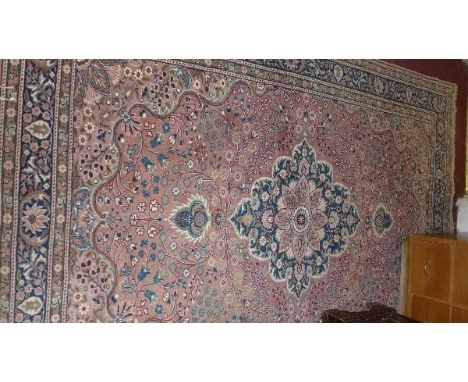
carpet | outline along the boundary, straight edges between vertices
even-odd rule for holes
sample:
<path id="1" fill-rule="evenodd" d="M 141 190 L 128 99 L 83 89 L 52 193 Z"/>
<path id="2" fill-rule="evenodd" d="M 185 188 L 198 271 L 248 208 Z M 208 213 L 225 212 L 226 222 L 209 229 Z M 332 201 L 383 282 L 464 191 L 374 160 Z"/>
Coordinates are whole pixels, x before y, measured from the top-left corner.
<path id="1" fill-rule="evenodd" d="M 398 300 L 402 240 L 414 232 L 439 232 L 452 230 L 455 86 L 376 60 L 1 60 L 0 127 L 0 241 L 0 322 L 318 322 L 324 309 L 363 309 L 368 302 L 377 301 L 396 308 Z"/>

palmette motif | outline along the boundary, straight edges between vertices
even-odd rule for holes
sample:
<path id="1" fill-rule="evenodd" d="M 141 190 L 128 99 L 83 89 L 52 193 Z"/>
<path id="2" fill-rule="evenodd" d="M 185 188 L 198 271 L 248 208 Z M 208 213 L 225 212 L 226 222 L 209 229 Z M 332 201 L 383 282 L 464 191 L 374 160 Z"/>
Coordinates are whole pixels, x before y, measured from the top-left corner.
<path id="1" fill-rule="evenodd" d="M 235 61 L 209 60 L 176 61 L 126 60 L 86 60 L 74 62 L 9 62 L 4 80 L 19 81 L 19 94 L 27 94 L 24 107 L 33 113 L 20 121 L 5 107 L 1 142 L 7 149 L 2 159 L 2 232 L 9 241 L 2 244 L 0 313 L 10 321 L 120 322 L 242 322 L 317 321 L 325 308 L 359 309 L 372 300 L 396 306 L 398 297 L 401 240 L 412 232 L 429 229 L 440 230 L 450 227 L 446 203 L 451 198 L 452 87 L 423 78 L 408 81 L 409 73 L 379 63 L 320 60 Z M 18 159 L 22 164 L 16 180 L 11 163 Z M 13 125 L 21 126 L 21 137 L 9 134 Z M 12 239 L 17 256 L 7 250 Z M 34 153 L 45 154 L 43 161 L 35 159 Z"/>

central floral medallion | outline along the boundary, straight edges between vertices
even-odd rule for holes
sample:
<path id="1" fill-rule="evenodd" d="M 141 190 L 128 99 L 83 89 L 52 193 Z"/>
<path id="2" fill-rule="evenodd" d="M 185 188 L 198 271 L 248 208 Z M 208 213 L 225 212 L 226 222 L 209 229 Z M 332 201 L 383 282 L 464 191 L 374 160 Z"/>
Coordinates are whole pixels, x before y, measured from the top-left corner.
<path id="1" fill-rule="evenodd" d="M 239 234 L 250 239 L 250 254 L 259 260 L 268 260 L 271 277 L 277 281 L 287 281 L 287 289 L 298 298 L 308 287 L 312 278 L 317 278 L 325 274 L 328 268 L 330 256 L 342 254 L 346 249 L 348 237 L 353 236 L 360 220 L 355 205 L 348 201 L 349 193 L 345 186 L 333 182 L 332 166 L 324 161 L 317 161 L 314 149 L 305 140 L 295 147 L 291 157 L 279 157 L 272 168 L 272 178 L 261 178 L 255 181 L 251 190 L 251 197 L 241 202 L 231 220 Z"/>

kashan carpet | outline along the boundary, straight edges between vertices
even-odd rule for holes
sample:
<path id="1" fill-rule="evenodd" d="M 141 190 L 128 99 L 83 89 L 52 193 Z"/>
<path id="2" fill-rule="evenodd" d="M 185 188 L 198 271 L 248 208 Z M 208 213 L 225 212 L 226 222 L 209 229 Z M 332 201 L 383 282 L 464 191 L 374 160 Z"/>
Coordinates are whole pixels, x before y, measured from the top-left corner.
<path id="1" fill-rule="evenodd" d="M 455 86 L 378 61 L 318 60 L 5 60 L 0 62 L 0 175 L 1 193 L 0 322 L 317 322 L 325 308 L 362 309 L 367 302 L 376 301 L 395 307 L 398 303 L 402 240 L 412 233 L 452 230 Z"/>

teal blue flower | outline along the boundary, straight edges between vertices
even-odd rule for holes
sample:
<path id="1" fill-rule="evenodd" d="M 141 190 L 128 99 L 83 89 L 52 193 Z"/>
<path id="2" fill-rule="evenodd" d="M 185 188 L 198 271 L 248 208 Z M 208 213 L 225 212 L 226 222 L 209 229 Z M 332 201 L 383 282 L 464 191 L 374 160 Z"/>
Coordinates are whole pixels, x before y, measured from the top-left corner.
<path id="1" fill-rule="evenodd" d="M 143 157 L 141 160 L 147 171 L 151 171 L 154 167 L 154 163 L 147 157 Z"/>
<path id="2" fill-rule="evenodd" d="M 136 145 L 130 145 L 127 150 L 127 152 L 130 157 L 138 152 L 138 149 Z"/>
<path id="3" fill-rule="evenodd" d="M 124 264 L 120 269 L 120 275 L 123 276 L 129 276 L 131 273 L 131 268 L 126 264 Z"/>
<path id="4" fill-rule="evenodd" d="M 170 131 L 170 127 L 169 122 L 168 124 L 167 122 L 163 124 L 162 129 L 164 133 L 168 133 Z"/>
<path id="5" fill-rule="evenodd" d="M 162 154 L 159 154 L 158 157 L 158 159 L 162 166 L 163 165 L 167 164 L 169 163 L 169 159 L 166 155 Z"/>
<path id="6" fill-rule="evenodd" d="M 158 284 L 162 281 L 164 280 L 164 278 L 160 270 L 159 269 L 153 279 L 153 283 Z"/>
<path id="7" fill-rule="evenodd" d="M 150 290 L 146 290 L 144 293 L 145 297 L 149 300 L 150 304 L 155 299 L 156 295 L 156 293 Z"/>
<path id="8" fill-rule="evenodd" d="M 150 272 L 149 268 L 145 267 L 143 267 L 139 273 L 137 277 L 139 281 L 143 281 L 144 279 Z"/>
<path id="9" fill-rule="evenodd" d="M 157 305 L 156 306 L 155 311 L 157 314 L 161 314 L 163 311 L 163 306 L 159 304 Z"/>
<path id="10" fill-rule="evenodd" d="M 162 144 L 162 136 L 159 132 L 150 142 L 152 148 L 156 148 L 158 146 Z"/>

